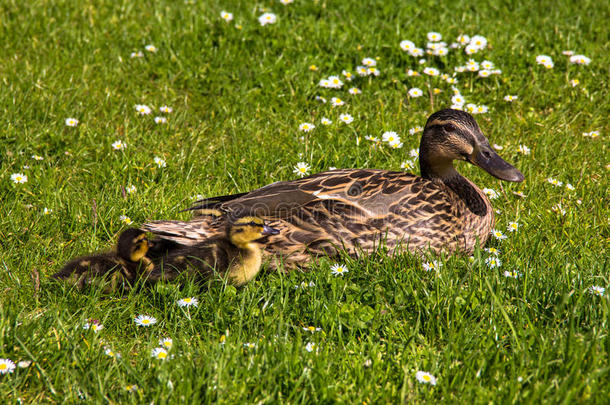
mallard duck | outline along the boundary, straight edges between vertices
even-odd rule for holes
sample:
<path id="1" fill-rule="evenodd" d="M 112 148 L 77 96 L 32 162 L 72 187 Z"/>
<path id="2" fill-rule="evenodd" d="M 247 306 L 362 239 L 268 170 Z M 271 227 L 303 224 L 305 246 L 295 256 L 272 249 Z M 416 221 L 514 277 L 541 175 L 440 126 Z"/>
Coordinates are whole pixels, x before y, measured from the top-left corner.
<path id="1" fill-rule="evenodd" d="M 403 249 L 419 253 L 430 250 L 436 251 L 472 253 L 477 244 L 485 245 L 494 223 L 494 213 L 489 199 L 476 185 L 455 170 L 454 160 L 465 161 L 481 168 L 498 179 L 519 183 L 525 178 L 520 171 L 502 159 L 492 148 L 473 117 L 465 111 L 446 109 L 432 114 L 427 121 L 420 143 L 419 158 L 421 176 L 399 172 L 369 169 L 348 169 L 327 171 L 292 181 L 280 181 L 250 192 L 200 200 L 190 209 L 200 214 L 188 221 L 157 221 L 144 224 L 142 228 L 155 234 L 157 238 L 185 246 L 196 245 L 223 232 L 229 215 L 254 215 L 262 218 L 281 233 L 260 240 L 265 246 L 265 255 L 277 258 L 269 262 L 272 268 L 282 261 L 285 268 L 306 267 L 311 258 L 320 255 L 337 255 L 342 248 L 351 255 L 372 252 L 383 242 L 390 249 Z"/>
<path id="2" fill-rule="evenodd" d="M 81 289 L 88 285 L 105 282 L 104 292 L 108 293 L 119 289 L 128 290 L 142 272 L 151 271 L 153 267 L 151 260 L 146 257 L 149 247 L 149 243 L 145 233 L 141 230 L 134 228 L 129 228 L 121 233 L 118 240 L 116 251 L 111 251 L 80 257 L 69 262 L 58 272 L 54 274 L 52 278 L 65 281 Z"/>
<path id="3" fill-rule="evenodd" d="M 230 284 L 237 286 L 241 286 L 252 280 L 260 270 L 262 262 L 262 248 L 256 241 L 268 235 L 277 235 L 280 231 L 264 224 L 264 220 L 257 217 L 247 216 L 228 221 L 225 234 L 210 238 L 203 242 L 192 245 L 175 248 L 166 253 L 159 256 L 155 262 L 155 267 L 148 276 L 148 281 L 172 280 L 184 273 L 192 276 L 199 281 L 207 280 L 217 273 L 225 277 Z"/>

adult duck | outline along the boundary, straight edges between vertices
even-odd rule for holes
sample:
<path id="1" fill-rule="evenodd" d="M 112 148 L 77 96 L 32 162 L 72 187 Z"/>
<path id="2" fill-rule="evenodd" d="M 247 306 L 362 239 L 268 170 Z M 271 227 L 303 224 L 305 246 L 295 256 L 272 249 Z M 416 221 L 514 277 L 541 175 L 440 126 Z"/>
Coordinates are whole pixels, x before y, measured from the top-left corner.
<path id="1" fill-rule="evenodd" d="M 279 234 L 266 237 L 260 241 L 265 247 L 265 256 L 275 256 L 270 265 L 275 268 L 281 261 L 285 268 L 306 267 L 311 258 L 320 255 L 337 255 L 341 249 L 353 255 L 363 252 L 371 252 L 383 243 L 390 249 L 405 249 L 413 252 L 436 251 L 471 253 L 477 244 L 485 245 L 494 224 L 494 213 L 489 199 L 474 183 L 458 173 L 452 162 L 462 160 L 478 166 L 493 176 L 505 181 L 520 182 L 525 178 L 521 172 L 501 158 L 492 148 L 473 117 L 465 111 L 446 109 L 432 114 L 427 121 L 420 143 L 419 158 L 421 176 L 400 172 L 369 169 L 349 169 L 326 171 L 297 180 L 277 182 L 250 192 L 200 200 L 191 209 L 197 215 L 189 221 L 157 221 L 144 224 L 141 229 L 152 232 L 160 239 L 180 245 L 194 245 L 225 232 L 229 217 L 249 215 L 263 218 L 270 226 L 279 230 Z"/>

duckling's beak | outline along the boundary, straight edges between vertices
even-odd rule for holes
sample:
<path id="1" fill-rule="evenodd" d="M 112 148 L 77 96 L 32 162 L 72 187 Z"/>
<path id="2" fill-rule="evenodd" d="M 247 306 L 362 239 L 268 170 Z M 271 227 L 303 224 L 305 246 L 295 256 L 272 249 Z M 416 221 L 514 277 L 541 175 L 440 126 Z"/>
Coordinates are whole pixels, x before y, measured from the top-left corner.
<path id="1" fill-rule="evenodd" d="M 471 163 L 481 168 L 493 176 L 504 181 L 516 182 L 520 182 L 524 180 L 524 176 L 520 171 L 504 160 L 489 146 L 485 145 L 480 148 L 480 149 L 467 159 Z"/>
<path id="2" fill-rule="evenodd" d="M 264 225 L 262 234 L 263 236 L 270 235 L 275 235 L 280 233 L 280 231 L 267 225 Z"/>

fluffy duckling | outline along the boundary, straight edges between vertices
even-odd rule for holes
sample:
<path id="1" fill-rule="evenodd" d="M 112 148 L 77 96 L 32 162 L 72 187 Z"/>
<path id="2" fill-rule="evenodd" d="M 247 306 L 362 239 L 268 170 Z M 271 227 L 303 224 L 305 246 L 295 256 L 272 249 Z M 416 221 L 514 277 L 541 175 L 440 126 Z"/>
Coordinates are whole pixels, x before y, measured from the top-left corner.
<path id="1" fill-rule="evenodd" d="M 116 251 L 112 251 L 80 257 L 69 262 L 58 272 L 54 274 L 52 278 L 65 281 L 81 289 L 88 285 L 104 280 L 108 282 L 104 289 L 104 293 L 110 293 L 120 287 L 124 290 L 128 290 L 140 273 L 152 270 L 154 266 L 150 259 L 146 256 L 150 245 L 145 232 L 131 227 L 120 234 Z"/>
<path id="2" fill-rule="evenodd" d="M 262 247 L 257 241 L 268 235 L 276 235 L 280 231 L 265 224 L 264 220 L 258 217 L 246 216 L 229 222 L 225 236 L 219 236 L 191 246 L 184 246 L 174 250 L 159 259 L 155 264 L 155 269 L 149 273 L 149 281 L 167 280 L 172 280 L 184 273 L 194 276 L 196 280 L 201 281 L 209 279 L 216 273 L 222 274 L 231 285 L 241 286 L 252 280 L 260 270 L 262 262 Z"/>

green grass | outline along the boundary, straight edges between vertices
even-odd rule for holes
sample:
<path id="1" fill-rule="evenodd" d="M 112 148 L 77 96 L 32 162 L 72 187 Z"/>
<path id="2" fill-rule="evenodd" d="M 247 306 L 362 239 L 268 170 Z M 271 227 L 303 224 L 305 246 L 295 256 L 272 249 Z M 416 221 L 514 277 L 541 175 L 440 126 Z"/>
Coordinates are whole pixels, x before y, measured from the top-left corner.
<path id="1" fill-rule="evenodd" d="M 73 1 L 4 1 L 0 7 L 0 358 L 32 361 L 30 366 L 0 377 L 0 397 L 25 403 L 128 402 L 315 403 L 463 402 L 468 403 L 606 402 L 610 394 L 608 321 L 610 317 L 608 294 L 600 298 L 588 292 L 591 286 L 609 287 L 608 76 L 610 64 L 607 21 L 610 8 L 605 2 L 473 3 L 297 0 L 287 7 L 275 2 L 162 1 L 152 2 L 97 0 L 84 5 Z M 490 112 L 476 117 L 491 142 L 505 146 L 500 154 L 526 175 L 524 184 L 502 183 L 470 165 L 459 164 L 459 170 L 481 186 L 497 190 L 498 228 L 505 231 L 508 221 L 519 221 L 520 229 L 506 240 L 488 243 L 501 250 L 502 268 L 490 269 L 483 263 L 488 253 L 476 252 L 474 264 L 465 257 L 445 257 L 439 272 L 423 272 L 420 259 L 407 255 L 342 260 L 351 271 L 342 278 L 330 275 L 331 260 L 322 260 L 310 272 L 266 273 L 239 291 L 218 281 L 202 287 L 189 284 L 146 287 L 123 297 L 65 290 L 47 280 L 67 259 L 110 247 L 123 227 L 119 215 L 128 215 L 136 225 L 150 219 L 187 219 L 179 210 L 189 206 L 196 194 L 208 196 L 247 191 L 278 180 L 292 179 L 294 164 L 305 160 L 315 173 L 331 166 L 397 169 L 420 140 L 407 132 L 436 110 L 450 106 L 451 86 L 437 78 L 406 77 L 405 70 L 423 68 L 397 46 L 405 38 L 425 47 L 427 31 L 439 31 L 448 43 L 461 33 L 485 35 L 491 45 L 473 58 L 493 61 L 503 74 L 485 79 L 459 73 L 457 86 L 468 101 L 489 106 Z M 352 83 L 363 91 L 357 96 L 348 95 L 349 82 L 339 91 L 318 87 L 319 79 L 354 69 L 364 57 L 378 57 L 379 77 L 356 78 Z M 372 148 L 363 136 L 398 131 L 405 144 L 402 149 Z M 174 107 L 166 125 L 135 112 L 134 104 Z M 446 58 L 429 58 L 428 65 L 449 73 L 469 58 L 453 49 Z M 149 355 L 161 337 L 173 337 L 172 359 L 161 363 Z M 570 65 L 561 53 L 568 48 L 593 59 L 589 66 Z M 278 14 L 278 24 L 261 27 L 257 21 L 262 6 Z M 132 319 L 139 314 L 152 314 L 160 322 L 148 328 L 137 327 Z M 314 99 L 316 95 L 346 99 L 346 106 L 333 108 Z M 437 386 L 421 384 L 414 377 L 420 369 L 438 377 Z M 199 308 L 184 310 L 175 301 L 188 295 L 199 298 Z M 98 318 L 105 327 L 97 334 L 81 329 L 88 318 Z M 551 55 L 556 67 L 548 71 L 534 62 L 538 54 Z M 412 100 L 405 96 L 409 87 L 423 88 L 427 96 Z M 574 192 L 548 184 L 548 176 L 575 186 Z M 296 129 L 301 122 L 315 122 L 317 129 L 304 135 Z M 356 118 L 350 126 L 339 123 L 338 116 L 346 111 Z M 14 184 L 9 177 L 18 172 L 28 175 L 28 183 Z M 221 9 L 233 12 L 236 19 L 229 24 L 219 18 Z M 120 139 L 128 145 L 124 151 L 112 151 L 111 143 Z M 120 360 L 104 355 L 105 345 L 122 354 Z M 63 124 L 69 116 L 81 121 L 74 129 Z M 531 147 L 531 156 L 517 153 L 520 143 Z M 168 167 L 156 168 L 154 156 L 165 158 Z M 507 269 L 522 273 L 517 279 L 503 277 Z M 595 140 L 581 135 L 594 129 L 601 132 Z M 502 100 L 507 93 L 520 97 L 512 104 Z M 559 202 L 567 213 L 562 216 L 551 209 Z M 314 334 L 302 330 L 310 324 L 323 330 Z M 137 394 L 124 390 L 129 383 L 140 386 Z M 122 192 L 129 184 L 138 187 L 135 195 Z M 157 54 L 143 51 L 148 43 L 158 47 Z M 322 116 L 334 120 L 328 128 L 319 123 Z M 317 344 L 317 353 L 304 350 L 308 342 Z M 129 58 L 133 51 L 142 51 L 144 58 Z M 444 91 L 428 97 L 434 86 Z M 314 287 L 294 288 L 313 281 Z"/>

